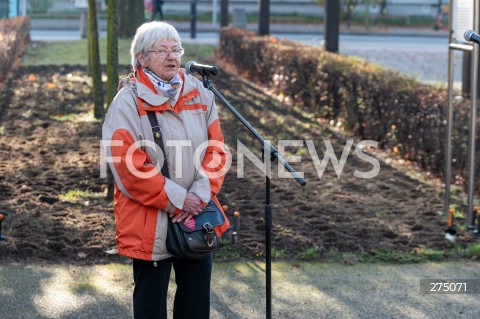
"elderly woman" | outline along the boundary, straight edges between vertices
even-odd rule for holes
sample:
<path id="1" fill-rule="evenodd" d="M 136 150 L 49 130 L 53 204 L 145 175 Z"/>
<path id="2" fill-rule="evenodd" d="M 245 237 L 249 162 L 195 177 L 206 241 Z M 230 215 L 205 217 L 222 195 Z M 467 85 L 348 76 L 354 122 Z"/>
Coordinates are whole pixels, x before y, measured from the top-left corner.
<path id="1" fill-rule="evenodd" d="M 175 28 L 167 23 L 154 21 L 143 24 L 137 31 L 131 46 L 132 73 L 130 79 L 118 93 L 110 106 L 103 128 L 103 140 L 110 140 L 107 152 L 111 159 L 109 164 L 115 179 L 114 209 L 116 224 L 116 237 L 118 253 L 133 258 L 134 291 L 133 296 L 134 318 L 167 318 L 167 292 L 172 264 L 175 272 L 176 290 L 173 313 L 175 318 L 209 318 L 212 259 L 211 255 L 201 260 L 189 260 L 172 257 L 166 249 L 166 239 L 169 214 L 173 222 L 187 221 L 202 212 L 203 207 L 212 199 L 220 206 L 216 197 L 223 182 L 223 175 L 214 167 L 226 162 L 226 154 L 223 149 L 223 140 L 213 94 L 204 88 L 201 82 L 180 68 L 183 51 L 179 35 Z M 158 123 L 165 151 L 168 173 L 162 174 L 163 153 L 154 151 L 154 135 L 149 117 L 152 113 Z M 225 223 L 214 230 L 220 236 L 229 226 L 225 217 Z M 204 148 L 200 154 L 200 165 L 196 165 L 194 159 L 195 150 Z"/>

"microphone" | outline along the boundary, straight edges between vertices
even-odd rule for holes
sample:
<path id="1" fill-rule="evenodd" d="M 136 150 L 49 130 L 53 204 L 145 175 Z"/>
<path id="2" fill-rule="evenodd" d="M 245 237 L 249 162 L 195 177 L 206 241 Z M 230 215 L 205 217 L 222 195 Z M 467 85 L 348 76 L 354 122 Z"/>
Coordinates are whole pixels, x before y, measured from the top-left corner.
<path id="1" fill-rule="evenodd" d="M 480 44 L 480 35 L 476 33 L 472 30 L 468 30 L 464 33 L 464 37 L 466 41 L 469 41 L 474 42 L 478 44 Z"/>
<path id="2" fill-rule="evenodd" d="M 203 76 L 213 75 L 217 75 L 219 73 L 219 69 L 215 66 L 206 65 L 200 64 L 194 61 L 190 61 L 185 64 L 185 67 L 187 74 L 192 74 L 196 72 Z"/>

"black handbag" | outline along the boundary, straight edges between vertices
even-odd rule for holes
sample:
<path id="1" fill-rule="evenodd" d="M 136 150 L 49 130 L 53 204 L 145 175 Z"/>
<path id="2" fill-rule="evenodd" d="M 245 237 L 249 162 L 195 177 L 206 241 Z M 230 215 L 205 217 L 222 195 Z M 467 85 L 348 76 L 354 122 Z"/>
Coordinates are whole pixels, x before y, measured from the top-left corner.
<path id="1" fill-rule="evenodd" d="M 219 247 L 219 242 L 214 228 L 221 225 L 225 222 L 225 218 L 220 209 L 212 199 L 207 205 L 200 214 L 191 219 L 187 222 L 183 221 L 179 223 L 172 222 L 172 218 L 168 216 L 168 230 L 166 242 L 166 247 L 168 252 L 176 257 L 188 259 L 202 259 L 208 256 Z M 151 111 L 146 111 L 151 125 L 155 142 L 160 148 L 166 155 L 160 130 L 155 112 Z M 161 172 L 165 177 L 169 177 L 167 161 L 165 159 Z"/>
<path id="2" fill-rule="evenodd" d="M 201 259 L 208 256 L 219 247 L 219 242 L 214 227 L 221 225 L 225 222 L 224 216 L 212 199 L 200 214 L 191 219 L 187 222 L 183 221 L 179 223 L 173 223 L 169 217 L 168 231 L 166 243 L 167 251 L 176 257 L 190 259 Z"/>

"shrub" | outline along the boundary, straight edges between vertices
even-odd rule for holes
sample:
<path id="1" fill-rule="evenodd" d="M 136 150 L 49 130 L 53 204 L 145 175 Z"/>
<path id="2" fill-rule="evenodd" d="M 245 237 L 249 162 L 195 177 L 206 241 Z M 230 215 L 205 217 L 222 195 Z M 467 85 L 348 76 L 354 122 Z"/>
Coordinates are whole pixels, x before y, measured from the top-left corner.
<path id="1" fill-rule="evenodd" d="M 389 150 L 406 159 L 417 162 L 423 168 L 442 175 L 445 161 L 445 148 L 446 108 L 448 103 L 447 90 L 421 83 L 414 79 L 354 57 L 343 56 L 327 52 L 320 48 L 301 44 L 293 41 L 281 40 L 268 36 L 257 36 L 241 29 L 226 28 L 222 30 L 220 37 L 220 45 L 217 55 L 220 60 L 227 61 L 240 74 L 270 89 L 278 96 L 282 97 L 288 102 L 308 108 L 320 118 L 341 120 L 351 132 L 360 138 L 378 141 L 381 148 Z M 469 101 L 454 101 L 453 157 L 452 176 L 461 175 L 466 177 L 467 160 Z M 480 161 L 476 161 L 475 173 L 480 174 Z M 476 142 L 477 158 L 480 152 L 478 137 Z M 480 186 L 479 178 L 476 187 Z"/>

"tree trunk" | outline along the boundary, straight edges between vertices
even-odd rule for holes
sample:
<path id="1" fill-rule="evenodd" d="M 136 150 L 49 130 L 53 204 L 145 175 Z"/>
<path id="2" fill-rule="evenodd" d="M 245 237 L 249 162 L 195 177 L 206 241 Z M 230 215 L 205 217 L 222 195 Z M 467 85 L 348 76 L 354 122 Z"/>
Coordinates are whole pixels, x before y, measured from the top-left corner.
<path id="1" fill-rule="evenodd" d="M 107 23 L 107 106 L 110 105 L 118 90 L 118 40 L 118 30 L 117 7 L 117 0 L 108 0 Z M 107 200 L 113 200 L 114 192 L 113 176 L 110 169 L 108 167 L 108 181 Z"/>
<path id="2" fill-rule="evenodd" d="M 109 0 L 108 4 L 107 21 L 107 105 L 110 105 L 117 92 L 118 86 L 118 33 L 117 4 L 117 0 Z"/>
<path id="3" fill-rule="evenodd" d="M 101 70 L 98 39 L 98 30 L 96 8 L 96 0 L 88 0 L 88 39 L 89 61 L 89 69 L 93 84 L 94 115 L 98 119 L 103 119 L 105 114 L 104 108 L 103 87 L 101 77 Z"/>
<path id="4" fill-rule="evenodd" d="M 129 38 L 134 36 L 137 29 L 141 24 L 145 22 L 144 11 L 144 2 L 140 1 L 118 0 L 119 16 L 119 36 L 122 38 Z"/>

